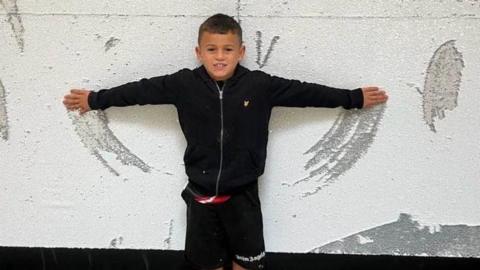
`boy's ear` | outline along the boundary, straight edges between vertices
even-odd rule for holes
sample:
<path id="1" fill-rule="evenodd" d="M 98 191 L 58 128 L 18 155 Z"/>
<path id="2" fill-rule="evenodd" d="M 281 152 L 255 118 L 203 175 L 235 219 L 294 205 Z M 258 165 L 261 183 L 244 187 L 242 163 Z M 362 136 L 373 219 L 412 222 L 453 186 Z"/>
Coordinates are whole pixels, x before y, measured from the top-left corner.
<path id="1" fill-rule="evenodd" d="M 200 61 L 201 59 L 201 52 L 199 47 L 197 45 L 195 48 L 195 51 L 197 59 L 198 60 Z"/>
<path id="2" fill-rule="evenodd" d="M 246 51 L 245 45 L 242 44 L 240 49 L 240 53 L 239 62 L 241 59 L 242 61 L 245 55 L 245 51 Z"/>

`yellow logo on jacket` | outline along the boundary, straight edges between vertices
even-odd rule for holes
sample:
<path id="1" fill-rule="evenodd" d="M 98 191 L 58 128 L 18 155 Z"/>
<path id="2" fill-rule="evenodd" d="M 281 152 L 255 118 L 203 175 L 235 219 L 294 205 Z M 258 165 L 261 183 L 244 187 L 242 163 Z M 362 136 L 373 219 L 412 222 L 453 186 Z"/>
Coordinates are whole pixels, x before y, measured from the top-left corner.
<path id="1" fill-rule="evenodd" d="M 249 102 L 251 101 L 248 100 L 244 100 L 244 107 L 248 107 L 249 106 Z"/>

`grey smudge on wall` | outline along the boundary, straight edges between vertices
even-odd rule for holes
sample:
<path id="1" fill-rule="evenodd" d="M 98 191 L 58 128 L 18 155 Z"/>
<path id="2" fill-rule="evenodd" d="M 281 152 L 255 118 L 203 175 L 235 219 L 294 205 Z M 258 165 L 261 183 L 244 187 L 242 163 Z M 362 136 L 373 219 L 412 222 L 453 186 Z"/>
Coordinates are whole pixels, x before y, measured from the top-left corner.
<path id="1" fill-rule="evenodd" d="M 480 226 L 454 225 L 440 225 L 436 228 L 421 225 L 418 221 L 413 220 L 410 215 L 402 213 L 397 221 L 389 223 L 367 230 L 354 234 L 337 241 L 332 242 L 314 249 L 309 252 L 314 253 L 364 254 L 375 255 L 383 254 L 388 255 L 429 256 L 464 257 L 480 257 Z"/>
<path id="2" fill-rule="evenodd" d="M 435 52 L 431 59 L 427 69 L 423 94 L 423 106 L 424 118 L 431 131 L 436 132 L 435 126 L 434 124 L 435 118 L 442 119 L 445 117 L 445 110 L 449 110 L 451 111 L 457 107 L 457 100 L 461 82 L 462 72 L 464 65 L 462 54 L 456 49 L 454 40 L 450 40 L 441 45 Z"/>
<path id="3" fill-rule="evenodd" d="M 365 154 L 372 143 L 377 132 L 379 124 L 385 111 L 386 105 L 381 105 L 368 109 L 343 111 L 338 117 L 328 132 L 313 146 L 304 154 L 313 154 L 313 157 L 309 160 L 305 166 L 305 170 L 313 170 L 309 172 L 309 176 L 293 183 L 292 186 L 302 183 L 314 181 L 314 186 L 313 190 L 303 193 L 304 197 L 315 194 L 323 188 L 334 182 L 337 178 L 348 170 Z"/>
<path id="4" fill-rule="evenodd" d="M 123 241 L 123 237 L 120 236 L 120 237 L 112 239 L 110 243 L 110 247 L 115 248 L 116 248 L 120 245 L 121 245 Z"/>
<path id="5" fill-rule="evenodd" d="M 117 45 L 120 41 L 121 40 L 113 37 L 112 37 L 105 43 L 104 48 L 105 46 L 105 52 L 106 52 L 111 48 Z"/>
<path id="6" fill-rule="evenodd" d="M 24 50 L 24 41 L 23 37 L 25 30 L 23 26 L 22 19 L 18 11 L 17 1 L 15 0 L 0 0 L 0 3 L 4 8 L 7 14 L 8 22 L 10 24 L 15 36 L 17 43 L 20 48 L 21 52 L 25 51 Z"/>
<path id="7" fill-rule="evenodd" d="M 68 112 L 77 133 L 80 137 L 82 142 L 100 162 L 115 175 L 119 176 L 119 173 L 111 167 L 102 155 L 102 151 L 112 153 L 116 155 L 116 159 L 121 161 L 125 165 L 133 165 L 145 172 L 150 172 L 151 167 L 135 155 L 121 143 L 108 126 L 108 119 L 104 112 L 100 110 L 95 110 L 87 113 L 82 116 L 75 112 Z"/>
<path id="8" fill-rule="evenodd" d="M 166 249 L 170 249 L 171 244 L 171 240 L 173 231 L 173 223 L 174 223 L 173 219 L 169 219 L 171 220 L 168 222 L 169 227 L 167 239 L 166 237 L 163 242 L 165 250 Z"/>
<path id="9" fill-rule="evenodd" d="M 241 5 L 241 0 L 237 0 L 236 7 L 237 17 L 237 21 L 240 25 L 241 23 L 241 16 L 240 18 L 241 7 L 242 3 Z"/>
<path id="10" fill-rule="evenodd" d="M 5 89 L 3 85 L 1 79 L 0 81 L 0 137 L 7 141 L 8 137 L 8 121 L 6 107 L 6 98 Z"/>
<path id="11" fill-rule="evenodd" d="M 279 36 L 274 36 L 270 43 L 270 45 L 262 61 L 262 32 L 257 30 L 256 35 L 256 42 L 257 58 L 256 63 L 258 64 L 259 68 L 263 68 L 267 63 L 271 56 L 272 51 L 273 53 L 273 48 L 280 38 Z"/>

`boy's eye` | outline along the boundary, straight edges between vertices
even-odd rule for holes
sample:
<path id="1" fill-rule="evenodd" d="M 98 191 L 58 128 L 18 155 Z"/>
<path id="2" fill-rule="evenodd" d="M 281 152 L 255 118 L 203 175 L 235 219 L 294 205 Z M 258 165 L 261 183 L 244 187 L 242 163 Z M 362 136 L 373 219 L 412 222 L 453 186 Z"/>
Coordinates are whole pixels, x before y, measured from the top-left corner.
<path id="1" fill-rule="evenodd" d="M 213 48 L 207 48 L 207 52 L 208 50 L 210 52 L 216 50 Z"/>

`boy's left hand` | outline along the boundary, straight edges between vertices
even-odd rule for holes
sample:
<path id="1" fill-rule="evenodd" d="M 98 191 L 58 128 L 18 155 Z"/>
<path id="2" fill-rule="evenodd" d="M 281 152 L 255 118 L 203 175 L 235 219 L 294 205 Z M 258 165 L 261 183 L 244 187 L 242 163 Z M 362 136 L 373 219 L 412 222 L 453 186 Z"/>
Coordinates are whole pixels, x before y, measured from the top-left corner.
<path id="1" fill-rule="evenodd" d="M 384 103 L 388 100 L 388 96 L 387 96 L 385 91 L 381 90 L 377 87 L 371 86 L 373 87 L 363 87 L 362 89 L 364 102 L 363 103 L 363 107 L 361 108 L 369 108 L 379 104 Z"/>

